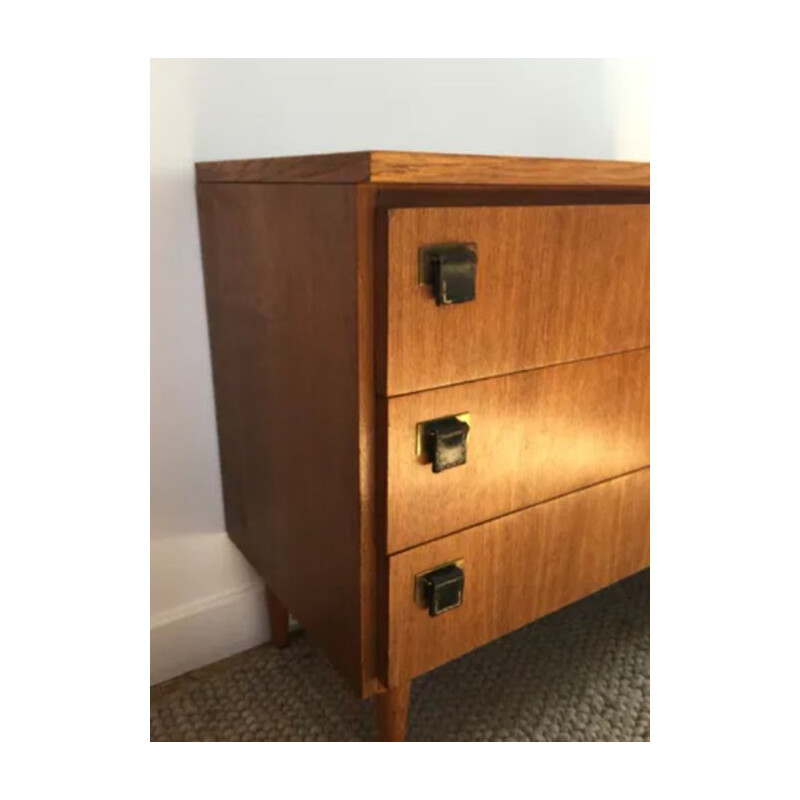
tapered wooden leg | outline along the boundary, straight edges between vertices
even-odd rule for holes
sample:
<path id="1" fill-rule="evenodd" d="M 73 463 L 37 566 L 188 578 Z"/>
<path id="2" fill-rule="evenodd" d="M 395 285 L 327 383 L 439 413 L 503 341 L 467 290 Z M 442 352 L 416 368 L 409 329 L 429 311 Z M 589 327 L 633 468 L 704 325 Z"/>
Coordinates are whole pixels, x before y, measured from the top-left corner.
<path id="1" fill-rule="evenodd" d="M 410 680 L 398 686 L 387 690 L 377 695 L 376 701 L 380 740 L 388 742 L 405 741 L 407 715 L 410 693 Z"/>
<path id="2" fill-rule="evenodd" d="M 288 646 L 288 633 L 289 613 L 275 594 L 266 586 L 265 591 L 271 635 L 271 641 L 274 646 L 281 648 Z"/>

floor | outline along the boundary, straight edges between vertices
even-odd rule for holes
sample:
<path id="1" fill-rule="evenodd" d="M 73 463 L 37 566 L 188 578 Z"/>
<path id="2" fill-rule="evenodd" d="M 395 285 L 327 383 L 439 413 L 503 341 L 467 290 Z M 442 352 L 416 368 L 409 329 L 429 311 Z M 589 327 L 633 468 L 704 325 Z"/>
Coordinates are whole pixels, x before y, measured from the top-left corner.
<path id="1" fill-rule="evenodd" d="M 407 739 L 411 741 L 649 741 L 649 569 L 418 678 L 413 682 Z M 371 741 L 376 739 L 371 701 L 358 701 L 344 681 L 302 632 L 297 632 L 288 648 L 280 650 L 264 645 L 151 689 L 151 741 Z"/>

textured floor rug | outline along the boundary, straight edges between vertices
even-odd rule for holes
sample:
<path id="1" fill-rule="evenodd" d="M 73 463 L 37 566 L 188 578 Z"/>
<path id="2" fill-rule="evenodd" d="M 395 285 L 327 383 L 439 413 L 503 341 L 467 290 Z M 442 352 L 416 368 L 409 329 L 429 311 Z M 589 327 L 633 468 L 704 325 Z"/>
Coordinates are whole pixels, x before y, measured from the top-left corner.
<path id="1" fill-rule="evenodd" d="M 649 571 L 644 571 L 425 675 L 413 682 L 407 739 L 411 741 L 649 741 Z M 371 702 L 356 700 L 345 682 L 301 631 L 284 651 L 262 646 L 151 689 L 151 741 L 370 741 L 376 739 Z"/>

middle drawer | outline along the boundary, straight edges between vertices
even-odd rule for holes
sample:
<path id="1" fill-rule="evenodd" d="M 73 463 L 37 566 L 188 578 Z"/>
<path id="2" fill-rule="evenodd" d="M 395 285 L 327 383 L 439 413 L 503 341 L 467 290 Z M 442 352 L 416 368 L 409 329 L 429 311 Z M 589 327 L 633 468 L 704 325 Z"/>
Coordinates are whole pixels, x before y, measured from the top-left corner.
<path id="1" fill-rule="evenodd" d="M 483 521 L 648 465 L 649 461 L 649 348 L 386 399 L 387 440 L 386 485 L 387 552 L 393 553 Z M 425 422 L 469 413 L 465 463 L 436 473 L 419 447 L 418 426 Z"/>

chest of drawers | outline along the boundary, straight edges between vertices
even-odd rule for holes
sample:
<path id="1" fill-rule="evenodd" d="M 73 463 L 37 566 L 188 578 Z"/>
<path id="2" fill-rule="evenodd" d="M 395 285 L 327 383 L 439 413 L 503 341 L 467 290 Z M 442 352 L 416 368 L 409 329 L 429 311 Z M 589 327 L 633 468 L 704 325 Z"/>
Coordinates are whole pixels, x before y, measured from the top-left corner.
<path id="1" fill-rule="evenodd" d="M 288 612 L 296 617 L 363 698 L 376 694 L 381 736 L 388 741 L 403 740 L 410 681 L 416 676 L 649 565 L 649 164 L 373 152 L 197 164 L 197 187 L 226 519 L 228 534 L 265 580 L 273 640 L 285 644 Z"/>

